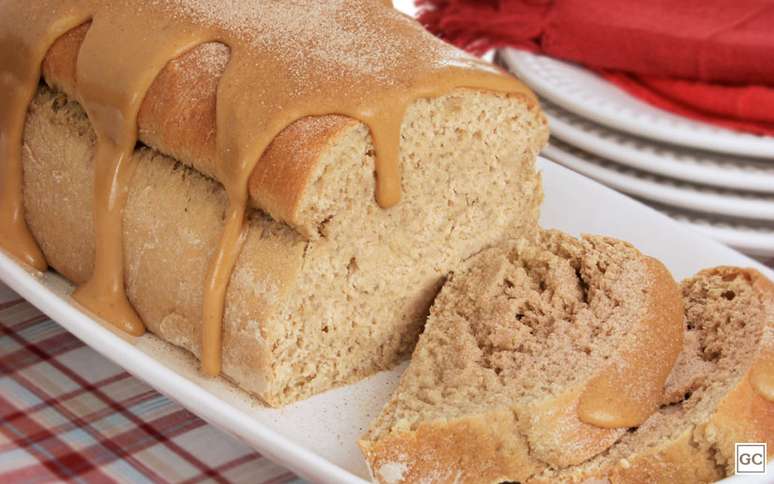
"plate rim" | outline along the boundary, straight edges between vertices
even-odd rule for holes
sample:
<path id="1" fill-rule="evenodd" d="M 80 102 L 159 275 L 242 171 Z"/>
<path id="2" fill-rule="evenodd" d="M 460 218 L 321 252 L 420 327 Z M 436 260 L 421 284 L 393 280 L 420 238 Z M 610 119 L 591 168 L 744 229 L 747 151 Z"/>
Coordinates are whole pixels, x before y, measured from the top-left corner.
<path id="1" fill-rule="evenodd" d="M 751 234 L 746 231 L 736 229 L 731 226 L 727 226 L 714 225 L 710 223 L 703 223 L 697 220 L 692 220 L 687 217 L 676 217 L 676 221 L 701 233 L 706 236 L 722 242 L 738 250 L 743 251 L 750 255 L 762 257 L 770 257 L 774 256 L 774 231 L 769 235 L 762 235 L 761 238 L 770 237 L 772 244 L 762 243 L 758 244 L 754 243 L 749 243 L 749 238 Z"/>
<path id="2" fill-rule="evenodd" d="M 625 166 L 662 176 L 674 178 L 684 182 L 705 184 L 713 187 L 766 194 L 774 194 L 774 172 L 762 175 L 738 170 L 740 174 L 720 167 L 690 167 L 673 158 L 667 161 L 657 154 L 644 151 L 637 144 L 646 145 L 653 149 L 661 149 L 669 152 L 678 149 L 685 149 L 650 139 L 640 138 L 624 132 L 619 132 L 602 125 L 594 125 L 597 129 L 623 139 L 630 138 L 633 146 L 621 145 L 616 138 L 609 139 L 597 133 L 587 131 L 573 123 L 573 120 L 565 120 L 555 115 L 553 111 L 558 110 L 560 115 L 565 114 L 574 117 L 578 116 L 552 103 L 544 112 L 548 119 L 552 135 L 567 143 L 593 154 Z M 690 154 L 700 160 L 696 153 Z M 739 175 L 743 178 L 733 178 Z M 720 154 L 711 153 L 716 156 Z"/>
<path id="3" fill-rule="evenodd" d="M 708 213 L 707 203 L 689 202 L 682 201 L 676 196 L 672 196 L 668 199 L 664 198 L 664 193 L 670 193 L 674 194 L 683 193 L 688 194 L 689 192 L 679 188 L 662 185 L 655 181 L 647 180 L 642 180 L 646 186 L 653 186 L 662 191 L 659 197 L 651 191 L 633 187 L 635 177 L 629 174 L 610 169 L 569 152 L 552 142 L 544 148 L 541 154 L 559 163 L 568 167 L 584 176 L 591 178 L 622 192 L 640 197 L 652 201 L 680 208 L 696 211 L 707 214 L 721 214 L 726 216 L 765 221 L 774 221 L 774 200 L 767 201 L 769 214 L 764 217 L 753 215 L 742 210 L 731 210 L 726 208 L 728 200 L 720 202 L 724 198 L 722 194 L 712 195 L 701 193 L 699 196 L 717 199 L 711 203 L 725 211 L 716 210 Z M 690 183 L 676 182 L 688 185 Z M 648 174 L 653 177 L 659 176 Z"/>
<path id="4" fill-rule="evenodd" d="M 617 90 L 635 102 L 655 113 L 660 113 L 671 126 L 665 126 L 628 116 L 622 116 L 619 109 L 610 109 L 608 99 L 601 103 L 598 96 L 588 96 L 597 100 L 594 105 L 590 105 L 577 96 L 568 93 L 536 72 L 532 67 L 538 60 L 581 69 L 593 74 L 582 66 L 508 47 L 501 50 L 501 58 L 509 69 L 539 94 L 565 109 L 613 129 L 662 142 L 704 150 L 774 161 L 774 136 L 759 136 L 747 133 L 738 132 L 695 120 L 681 117 L 659 109 L 641 101 L 600 78 L 600 86 Z M 689 126 L 694 129 L 679 129 L 681 124 Z"/>

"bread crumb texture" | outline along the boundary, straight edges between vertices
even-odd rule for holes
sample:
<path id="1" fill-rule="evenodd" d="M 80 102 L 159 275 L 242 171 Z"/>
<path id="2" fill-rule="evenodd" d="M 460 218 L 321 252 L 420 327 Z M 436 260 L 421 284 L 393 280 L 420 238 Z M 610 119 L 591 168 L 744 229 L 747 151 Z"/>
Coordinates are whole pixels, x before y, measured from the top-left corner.
<path id="1" fill-rule="evenodd" d="M 399 460 L 406 466 L 402 482 L 488 482 L 523 481 L 543 471 L 575 465 L 607 449 L 628 432 L 624 429 L 603 429 L 582 423 L 576 416 L 578 398 L 586 383 L 603 367 L 616 363 L 622 345 L 650 310 L 655 284 L 666 284 L 679 300 L 679 292 L 671 277 L 667 282 L 654 275 L 652 261 L 627 243 L 603 236 L 572 237 L 557 231 L 542 231 L 529 238 L 518 238 L 479 253 L 449 279 L 433 305 L 431 315 L 397 391 L 360 443 L 377 478 L 382 465 Z"/>

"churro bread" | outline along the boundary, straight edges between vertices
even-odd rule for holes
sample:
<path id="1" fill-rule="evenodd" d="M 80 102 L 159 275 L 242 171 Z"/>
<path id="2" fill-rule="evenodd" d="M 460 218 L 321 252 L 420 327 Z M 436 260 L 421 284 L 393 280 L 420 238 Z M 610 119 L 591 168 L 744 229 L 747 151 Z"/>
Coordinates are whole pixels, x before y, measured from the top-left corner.
<path id="1" fill-rule="evenodd" d="M 466 258 L 509 233 L 534 231 L 542 192 L 534 158 L 547 139 L 547 127 L 534 96 L 517 79 L 432 37 L 416 22 L 379 1 L 359 0 L 278 2 L 195 0 L 140 0 L 136 2 L 9 0 L 0 9 L 0 90 L 0 224 L 0 247 L 40 271 L 50 266 L 78 286 L 72 296 L 83 308 L 135 336 L 148 331 L 198 356 L 204 375 L 223 375 L 273 405 L 281 405 L 391 367 L 411 352 L 432 300 L 448 272 Z"/>
<path id="2" fill-rule="evenodd" d="M 418 101 L 407 114 L 404 124 L 403 202 L 385 211 L 373 202 L 373 158 L 367 129 L 361 124 L 339 116 L 304 119 L 284 130 L 264 155 L 266 163 L 308 169 L 303 178 L 270 181 L 298 197 L 297 214 L 315 214 L 295 225 L 277 221 L 258 209 L 250 213 L 248 236 L 229 285 L 224 322 L 224 375 L 275 406 L 388 369 L 411 352 L 431 302 L 446 274 L 462 260 L 514 229 L 533 230 L 543 192 L 533 162 L 546 137 L 545 125 L 536 105 L 516 97 L 461 90 L 442 98 Z M 135 152 L 139 165 L 133 178 L 124 219 L 126 280 L 129 299 L 153 333 L 198 355 L 200 346 L 199 323 L 207 262 L 217 244 L 227 203 L 224 191 L 214 180 L 147 146 Z M 75 283 L 84 281 L 93 269 L 94 247 L 92 197 L 94 135 L 80 106 L 65 95 L 42 87 L 28 112 L 24 150 L 26 219 L 52 267 Z"/>
<path id="3" fill-rule="evenodd" d="M 385 483 L 412 482 L 483 482 L 522 481 L 551 469 L 562 469 L 585 461 L 610 447 L 633 427 L 645 420 L 663 402 L 663 386 L 682 347 L 683 311 L 678 286 L 661 263 L 640 253 L 628 243 L 605 237 L 587 236 L 578 239 L 553 230 L 540 233 L 532 240 L 520 239 L 483 251 L 468 262 L 466 269 L 455 273 L 438 296 L 410 364 L 390 401 L 360 443 L 375 480 Z"/>
<path id="4" fill-rule="evenodd" d="M 635 430 L 626 434 L 612 448 L 583 465 L 557 473 L 548 472 L 534 481 L 546 483 L 600 481 L 615 483 L 702 483 L 713 482 L 734 473 L 734 443 L 763 442 L 768 444 L 769 458 L 774 444 L 774 285 L 755 270 L 730 267 L 719 267 L 702 271 L 682 283 L 686 320 L 685 344 L 666 386 L 666 399 L 661 408 Z"/>

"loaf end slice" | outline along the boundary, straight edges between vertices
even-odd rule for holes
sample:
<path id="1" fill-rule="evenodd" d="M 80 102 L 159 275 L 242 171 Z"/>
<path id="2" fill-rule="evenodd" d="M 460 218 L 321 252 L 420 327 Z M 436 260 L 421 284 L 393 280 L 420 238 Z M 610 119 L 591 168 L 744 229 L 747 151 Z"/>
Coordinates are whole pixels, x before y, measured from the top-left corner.
<path id="1" fill-rule="evenodd" d="M 614 364 L 622 368 L 620 357 L 636 338 L 661 345 L 640 350 L 660 362 L 663 378 L 639 394 L 651 399 L 654 410 L 663 397 L 663 384 L 681 348 L 682 314 L 679 289 L 664 267 L 628 244 L 608 237 L 586 236 L 579 239 L 554 231 L 545 231 L 530 239 L 514 240 L 478 254 L 447 282 L 431 309 L 431 315 L 399 386 L 360 444 L 377 482 L 483 482 L 522 481 L 547 469 L 563 467 L 584 461 L 605 450 L 626 432 L 626 428 L 603 428 L 583 422 L 578 416 L 578 406 L 585 389 Z M 667 343 L 648 339 L 653 330 L 668 334 Z M 638 388 L 637 368 L 627 368 L 628 375 Z"/>

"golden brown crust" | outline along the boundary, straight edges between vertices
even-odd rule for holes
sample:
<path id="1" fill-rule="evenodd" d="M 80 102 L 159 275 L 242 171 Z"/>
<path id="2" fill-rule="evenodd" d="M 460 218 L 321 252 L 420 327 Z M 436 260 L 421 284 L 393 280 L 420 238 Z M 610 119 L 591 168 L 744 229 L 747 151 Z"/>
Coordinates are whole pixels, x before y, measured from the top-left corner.
<path id="1" fill-rule="evenodd" d="M 627 483 L 635 484 L 646 482 L 670 484 L 681 482 L 710 483 L 734 473 L 734 444 L 738 442 L 767 442 L 770 449 L 774 442 L 774 405 L 756 394 L 749 383 L 749 375 L 745 375 L 738 385 L 731 390 L 718 406 L 716 411 L 707 423 L 688 429 L 677 438 L 620 462 L 612 469 L 584 476 L 584 478 L 607 478 L 612 484 Z M 768 458 L 772 458 L 772 451 L 769 451 Z"/>
<path id="2" fill-rule="evenodd" d="M 555 466 L 562 467 L 579 464 L 593 457 L 613 445 L 627 429 L 602 428 L 585 423 L 578 417 L 578 405 L 581 394 L 586 385 L 577 385 L 560 395 L 540 404 L 531 405 L 527 413 L 529 417 L 525 429 L 531 443 L 531 447 L 534 457 L 550 463 Z"/>
<path id="3" fill-rule="evenodd" d="M 621 349 L 621 354 L 597 374 L 586 386 L 586 390 L 580 399 L 579 410 L 582 420 L 590 412 L 595 418 L 593 423 L 604 422 L 607 428 L 633 427 L 640 424 L 655 411 L 663 400 L 663 386 L 683 346 L 683 306 L 680 289 L 665 266 L 654 258 L 646 257 L 645 262 L 651 283 L 644 311 L 644 318 L 635 323 Z M 616 406 L 609 412 L 610 402 L 616 402 Z"/>
<path id="4" fill-rule="evenodd" d="M 255 206 L 268 207 L 270 215 L 277 220 L 293 222 L 299 220 L 298 212 L 304 195 L 322 154 L 346 129 L 356 127 L 357 123 L 349 118 L 337 115 L 330 115 L 314 118 L 308 118 L 295 122 L 283 130 L 269 146 L 254 170 L 248 182 L 249 192 Z"/>
<path id="5" fill-rule="evenodd" d="M 705 430 L 706 438 L 715 444 L 728 465 L 727 472 L 733 472 L 734 442 L 764 442 L 768 443 L 769 459 L 774 455 L 774 404 L 756 392 L 750 382 L 751 373 L 760 365 L 766 364 L 770 365 L 774 358 L 774 284 L 755 269 L 742 269 L 731 267 L 718 267 L 701 273 L 711 272 L 744 275 L 759 293 L 768 319 L 761 341 L 760 350 L 750 367 L 735 388 L 731 390 L 718 406 L 716 411 L 707 424 Z"/>
<path id="6" fill-rule="evenodd" d="M 602 477 L 613 484 L 626 483 L 636 484 L 645 483 L 660 483 L 664 484 L 685 483 L 709 483 L 725 477 L 711 460 L 711 456 L 706 449 L 697 446 L 691 431 L 685 431 L 677 438 L 663 445 L 652 448 L 648 454 L 639 454 L 632 458 L 620 461 L 613 470 Z"/>
<path id="7" fill-rule="evenodd" d="M 772 458 L 774 443 L 774 403 L 770 402 L 759 395 L 750 384 L 748 372 L 736 387 L 730 391 L 718 406 L 716 411 L 703 430 L 706 438 L 714 443 L 728 467 L 727 473 L 733 472 L 734 455 L 735 451 L 734 444 L 738 442 L 764 442 L 768 444 L 769 453 L 768 457 Z M 774 353 L 774 342 L 770 337 L 767 343 L 768 351 L 766 356 L 762 356 L 756 360 L 755 364 L 759 363 L 763 357 L 771 358 Z"/>
<path id="8" fill-rule="evenodd" d="M 637 455 L 620 461 L 613 467 L 602 470 L 558 478 L 554 476 L 540 476 L 527 480 L 527 484 L 554 484 L 558 482 L 585 484 L 645 484 L 710 483 L 723 478 L 723 474 L 708 457 L 707 450 L 696 446 L 690 431 L 686 431 L 673 440 L 663 445 L 652 448 L 650 453 Z"/>

